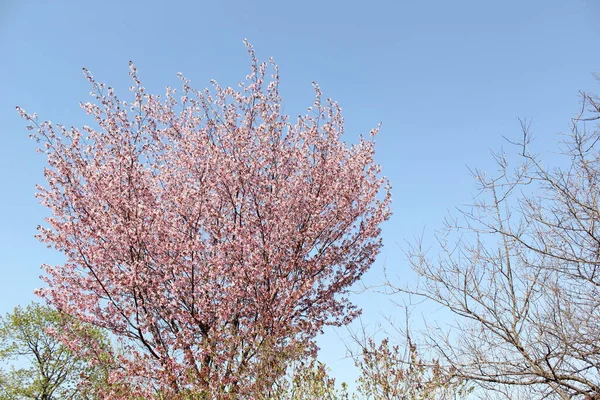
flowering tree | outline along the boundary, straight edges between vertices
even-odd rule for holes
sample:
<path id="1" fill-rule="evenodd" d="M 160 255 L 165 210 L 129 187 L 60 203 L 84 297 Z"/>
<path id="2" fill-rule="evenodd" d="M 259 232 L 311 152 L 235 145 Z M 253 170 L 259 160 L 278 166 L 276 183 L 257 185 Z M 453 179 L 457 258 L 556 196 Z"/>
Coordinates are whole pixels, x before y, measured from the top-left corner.
<path id="1" fill-rule="evenodd" d="M 107 391 L 107 398 L 145 396 L 160 391 L 167 399 L 191 393 L 201 397 L 248 397 L 270 384 L 281 369 L 274 366 L 288 350 L 312 344 L 312 339 L 326 325 L 346 325 L 359 311 L 346 300 L 345 291 L 371 266 L 381 246 L 379 225 L 389 217 L 390 189 L 373 160 L 374 142 L 364 139 L 349 147 L 340 140 L 344 124 L 339 105 L 328 99 L 324 103 L 318 86 L 314 106 L 293 125 L 281 109 L 278 68 L 274 63 L 259 63 L 249 45 L 253 71 L 237 89 L 213 84 L 213 90 L 195 91 L 181 74 L 182 94 L 168 87 L 165 97 L 145 93 L 134 64 L 130 64 L 132 102 L 120 101 L 112 88 L 97 82 L 85 68 L 83 72 L 92 85 L 96 102 L 82 104 L 82 108 L 95 119 L 95 127 L 70 128 L 41 121 L 18 107 L 48 158 L 47 186 L 38 188 L 40 201 L 53 212 L 47 227 L 39 227 L 39 239 L 64 253 L 68 260 L 61 266 L 44 265 L 48 287 L 39 293 L 61 311 L 112 332 L 120 341 L 119 368 L 111 372 L 110 381 L 120 383 L 118 393 Z M 93 339 L 79 345 L 81 353 L 96 348 Z M 123 394 L 123 381 L 128 383 L 129 393 Z"/>

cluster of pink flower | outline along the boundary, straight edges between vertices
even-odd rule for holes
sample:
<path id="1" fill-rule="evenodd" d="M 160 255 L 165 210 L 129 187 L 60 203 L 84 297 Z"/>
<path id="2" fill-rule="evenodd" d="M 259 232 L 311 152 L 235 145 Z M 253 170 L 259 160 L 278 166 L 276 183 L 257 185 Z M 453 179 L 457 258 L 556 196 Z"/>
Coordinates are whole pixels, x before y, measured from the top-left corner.
<path id="1" fill-rule="evenodd" d="M 373 141 L 364 139 L 352 147 L 342 143 L 343 120 L 339 106 L 331 100 L 322 102 L 320 89 L 315 85 L 316 100 L 309 114 L 292 123 L 281 112 L 278 69 L 274 63 L 259 63 L 248 45 L 253 70 L 238 90 L 213 83 L 213 90 L 195 91 L 182 76 L 182 94 L 169 88 L 165 97 L 145 93 L 134 64 L 129 65 L 134 99 L 130 103 L 119 100 L 113 89 L 97 82 L 86 69 L 84 73 L 93 86 L 95 102 L 81 105 L 95 120 L 95 127 L 68 128 L 48 122 L 38 123 L 37 116 L 18 110 L 33 124 L 34 136 L 44 144 L 40 150 L 48 155 L 47 186 L 38 188 L 41 201 L 53 211 L 47 227 L 40 227 L 40 239 L 66 254 L 66 264 L 46 267 L 48 288 L 40 292 L 53 306 L 81 320 L 109 330 L 121 342 L 114 354 L 88 354 L 98 362 L 110 359 L 119 364 L 108 377 L 116 389 L 106 391 L 109 398 L 145 395 L 158 389 L 168 397 L 191 390 L 248 395 L 270 379 L 269 374 L 282 355 L 312 349 L 314 336 L 326 325 L 346 324 L 358 313 L 343 294 L 371 266 L 381 246 L 379 225 L 390 216 L 390 188 L 373 159 Z M 73 342 L 80 341 L 80 352 L 95 348 L 92 338 L 64 337 Z"/>

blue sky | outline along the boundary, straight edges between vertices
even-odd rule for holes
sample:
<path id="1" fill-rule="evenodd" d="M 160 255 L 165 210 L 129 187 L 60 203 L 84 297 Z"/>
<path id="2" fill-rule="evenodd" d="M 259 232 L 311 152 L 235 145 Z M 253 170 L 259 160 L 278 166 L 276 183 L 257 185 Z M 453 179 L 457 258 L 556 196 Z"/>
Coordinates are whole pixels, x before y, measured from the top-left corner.
<path id="1" fill-rule="evenodd" d="M 89 87 L 81 72 L 82 66 L 91 70 L 95 77 L 123 92 L 129 87 L 128 61 L 133 59 L 148 90 L 162 93 L 166 85 L 177 86 L 176 72 L 183 72 L 199 89 L 215 79 L 224 85 L 234 85 L 248 73 L 249 62 L 241 40 L 247 37 L 263 60 L 273 55 L 280 67 L 285 108 L 291 115 L 302 113 L 312 103 L 312 81 L 318 81 L 325 95 L 338 101 L 345 112 L 347 140 L 351 142 L 382 121 L 382 130 L 377 139 L 377 159 L 393 186 L 393 218 L 384 227 L 385 250 L 365 279 L 369 284 L 380 281 L 384 266 L 408 281 L 410 275 L 401 255 L 402 243 L 422 234 L 430 236 L 450 209 L 468 203 L 475 187 L 466 166 L 495 169 L 489 153 L 505 144 L 502 137 L 519 138 L 519 117 L 531 119 L 538 151 L 551 161 L 555 134 L 568 131 L 569 118 L 577 112 L 579 90 L 600 91 L 591 73 L 600 71 L 600 3 L 594 0 L 496 1 L 311 1 L 125 1 L 60 1 L 0 0 L 0 135 L 0 188 L 0 314 L 34 299 L 32 290 L 39 286 L 40 263 L 60 262 L 61 257 L 34 240 L 35 229 L 47 213 L 34 199 L 34 184 L 43 182 L 44 158 L 34 152 L 34 145 L 14 108 L 16 104 L 47 119 L 67 125 L 83 125 L 88 121 L 77 103 L 88 100 Z M 347 337 L 343 330 L 328 330 L 320 340 L 323 349 L 321 355 L 341 380 L 353 380 L 352 361 L 344 360 L 345 348 L 337 336 Z M 356 302 L 364 307 L 364 320 L 373 328 L 382 315 L 394 314 L 394 306 L 371 293 L 355 296 Z"/>

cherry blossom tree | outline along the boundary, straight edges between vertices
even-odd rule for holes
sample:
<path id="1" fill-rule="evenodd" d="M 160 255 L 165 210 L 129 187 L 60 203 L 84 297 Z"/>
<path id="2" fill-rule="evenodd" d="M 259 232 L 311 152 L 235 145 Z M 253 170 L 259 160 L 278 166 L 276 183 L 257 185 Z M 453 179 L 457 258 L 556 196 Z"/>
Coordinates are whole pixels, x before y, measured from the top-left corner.
<path id="1" fill-rule="evenodd" d="M 39 239 L 67 256 L 64 265 L 44 265 L 47 286 L 38 293 L 59 310 L 87 323 L 109 330 L 119 341 L 118 367 L 108 378 L 119 390 L 106 390 L 106 398 L 129 398 L 161 394 L 167 399 L 192 394 L 198 398 L 248 398 L 264 389 L 286 370 L 279 365 L 300 346 L 314 350 L 313 338 L 327 325 L 339 326 L 349 323 L 360 311 L 347 300 L 346 291 L 372 265 L 382 245 L 379 225 L 390 216 L 390 187 L 374 160 L 374 140 L 361 137 L 358 143 L 349 146 L 340 139 L 345 127 L 340 107 L 330 99 L 324 100 L 318 86 L 314 84 L 316 99 L 308 114 L 292 122 L 282 111 L 282 100 L 278 91 L 279 73 L 275 62 L 259 62 L 248 44 L 252 70 L 238 88 L 223 87 L 213 81 L 213 89 L 195 90 L 181 74 L 182 90 L 167 88 L 165 97 L 145 92 L 134 64 L 130 64 L 132 101 L 121 101 L 111 87 L 99 82 L 84 68 L 95 101 L 80 105 L 96 122 L 79 130 L 41 120 L 18 107 L 48 159 L 47 185 L 37 187 L 40 200 L 53 214 L 39 230 Z M 91 338 L 67 338 L 73 346 L 93 355 L 96 345 Z"/>

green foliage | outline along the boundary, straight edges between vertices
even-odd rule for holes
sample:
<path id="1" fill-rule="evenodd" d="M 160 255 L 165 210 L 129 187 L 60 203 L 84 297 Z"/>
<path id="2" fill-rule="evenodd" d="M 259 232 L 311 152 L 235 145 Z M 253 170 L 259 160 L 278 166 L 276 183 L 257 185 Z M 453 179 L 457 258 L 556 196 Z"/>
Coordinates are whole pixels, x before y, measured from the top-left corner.
<path id="1" fill-rule="evenodd" d="M 68 328 L 83 331 L 87 334 L 101 337 L 107 342 L 106 338 L 100 331 L 75 322 L 70 318 L 51 308 L 34 303 L 24 308 L 16 307 L 12 313 L 0 318 L 0 400 L 11 400 L 32 399 L 41 400 L 64 399 L 94 399 L 94 387 L 100 383 L 96 381 L 105 375 L 96 367 L 91 367 L 57 339 L 51 332 L 61 332 Z"/>

